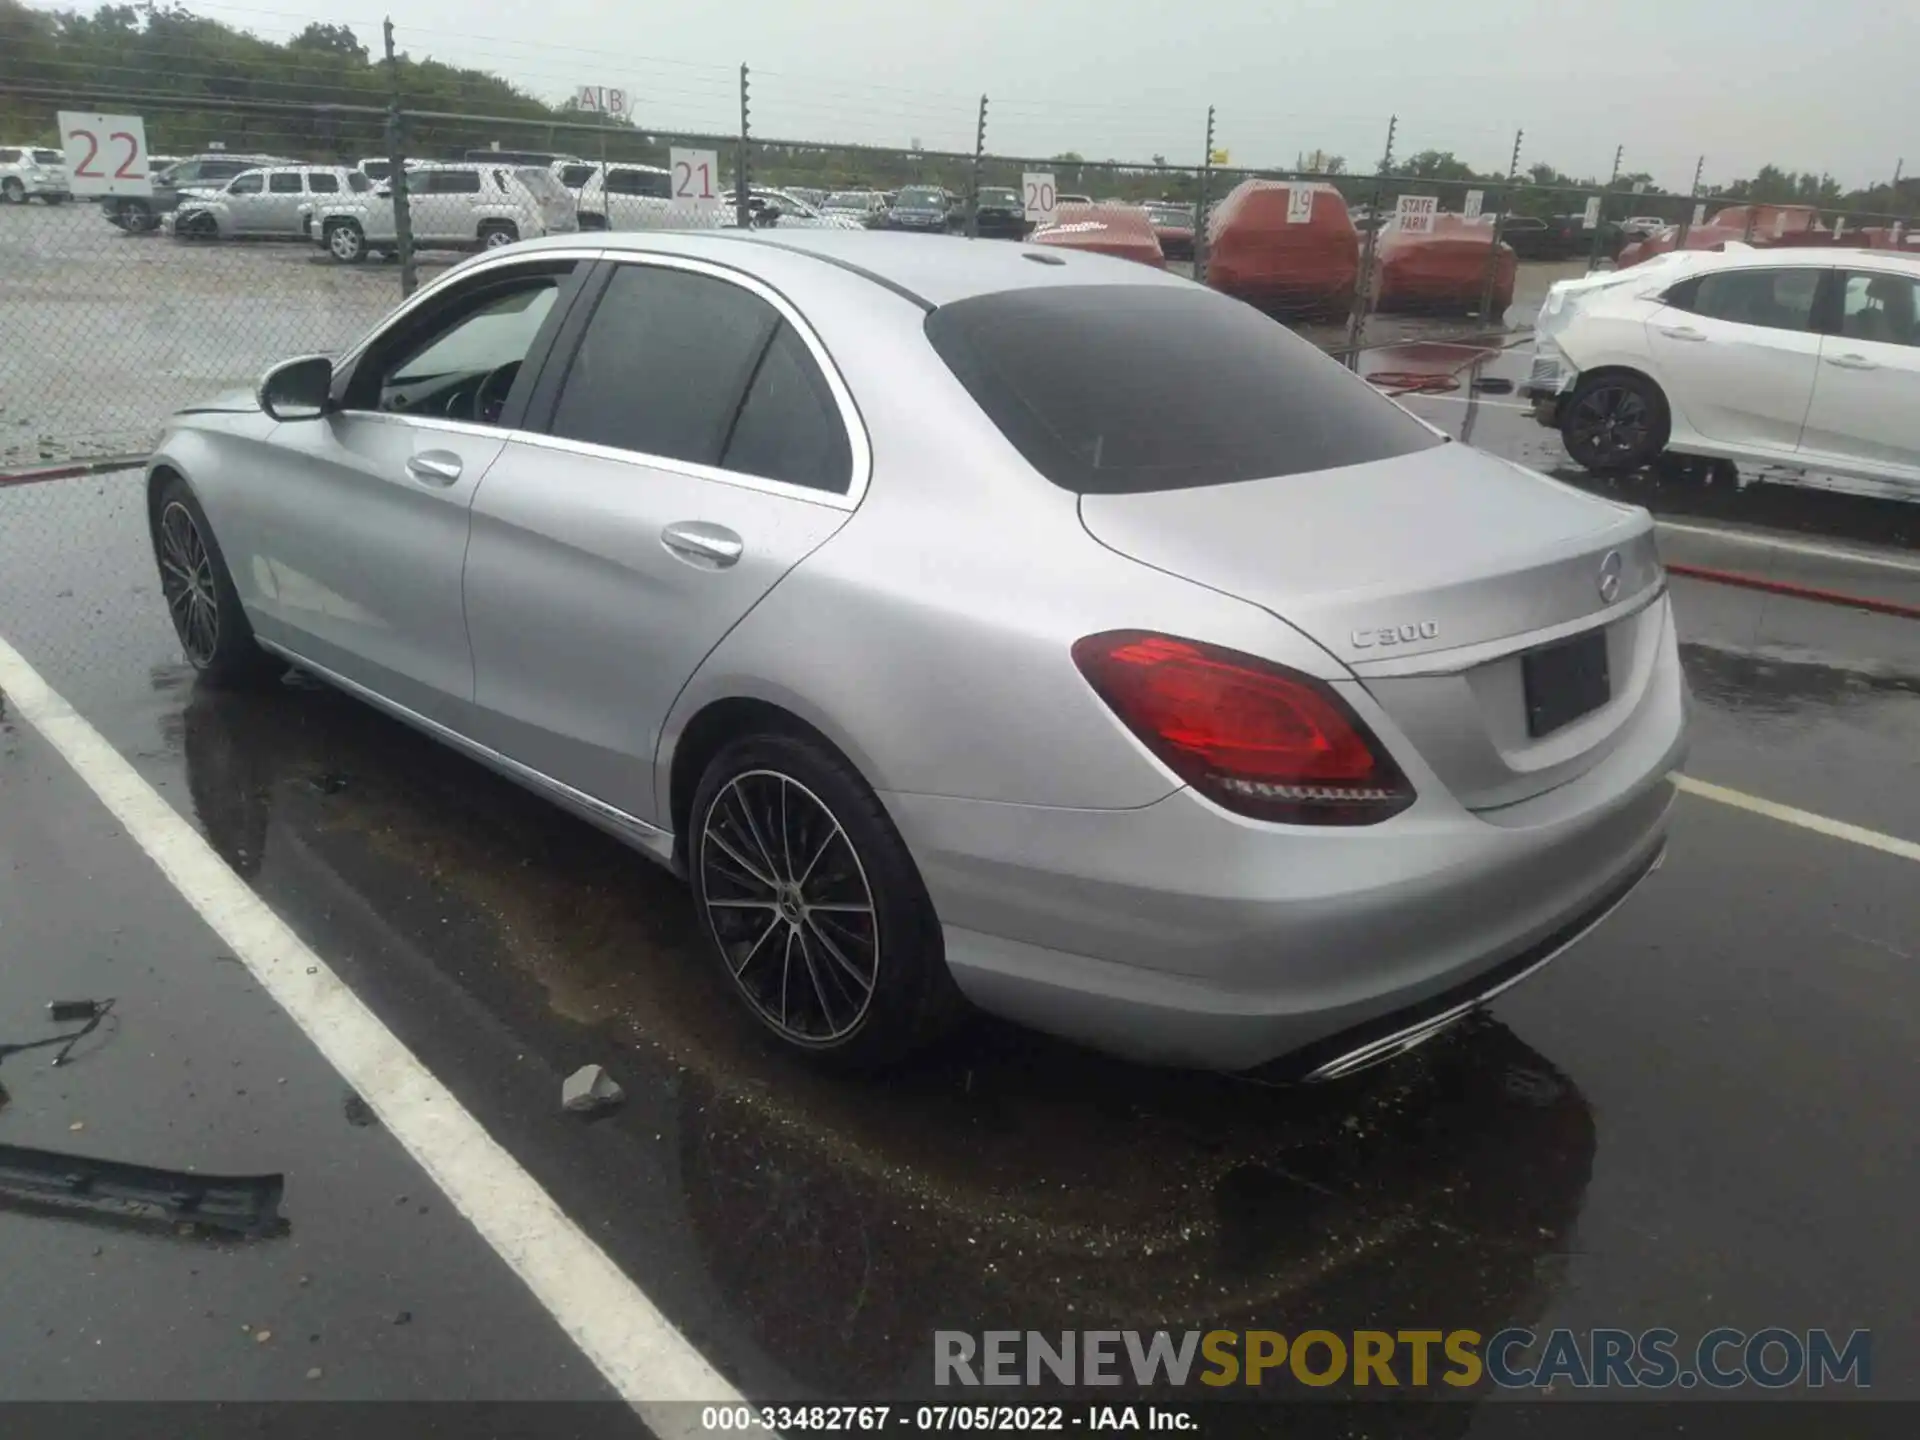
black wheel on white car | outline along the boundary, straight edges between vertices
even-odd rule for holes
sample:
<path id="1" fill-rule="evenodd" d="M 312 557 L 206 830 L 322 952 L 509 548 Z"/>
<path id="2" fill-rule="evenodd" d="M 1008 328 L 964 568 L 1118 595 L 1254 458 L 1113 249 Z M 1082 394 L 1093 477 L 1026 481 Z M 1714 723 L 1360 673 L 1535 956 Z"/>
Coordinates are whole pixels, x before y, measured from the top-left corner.
<path id="1" fill-rule="evenodd" d="M 362 263 L 367 257 L 368 250 L 364 233 L 358 222 L 348 219 L 327 221 L 323 231 L 328 253 L 338 263 Z"/>
<path id="2" fill-rule="evenodd" d="M 178 218 L 175 228 L 176 238 L 193 241 L 211 241 L 219 238 L 218 225 L 212 216 L 204 212 L 195 212 Z"/>
<path id="3" fill-rule="evenodd" d="M 272 679 L 284 672 L 285 664 L 258 646 L 204 511 L 184 481 L 174 475 L 161 483 L 153 497 L 149 523 L 167 609 L 188 662 L 213 684 L 234 685 Z"/>
<path id="4" fill-rule="evenodd" d="M 1613 371 L 1584 376 L 1560 409 L 1560 429 L 1570 457 L 1594 474 L 1612 474 L 1637 469 L 1653 461 L 1667 446 L 1671 416 L 1662 390 L 1649 378 L 1630 371 Z"/>
<path id="5" fill-rule="evenodd" d="M 9 177 L 0 182 L 0 201 L 9 204 L 24 204 L 26 198 L 24 186 L 17 178 Z"/>
<path id="6" fill-rule="evenodd" d="M 484 224 L 479 231 L 479 238 L 482 249 L 496 249 L 515 243 L 519 237 L 517 229 L 511 222 L 500 221 Z"/>
<path id="7" fill-rule="evenodd" d="M 944 959 L 941 932 L 917 868 L 877 797 L 845 760 L 815 738 L 766 733 L 733 741 L 709 763 L 695 794 L 689 817 L 688 869 L 706 935 L 733 988 L 763 1027 L 791 1049 L 842 1068 L 870 1068 L 894 1061 L 931 1038 L 961 1007 Z"/>

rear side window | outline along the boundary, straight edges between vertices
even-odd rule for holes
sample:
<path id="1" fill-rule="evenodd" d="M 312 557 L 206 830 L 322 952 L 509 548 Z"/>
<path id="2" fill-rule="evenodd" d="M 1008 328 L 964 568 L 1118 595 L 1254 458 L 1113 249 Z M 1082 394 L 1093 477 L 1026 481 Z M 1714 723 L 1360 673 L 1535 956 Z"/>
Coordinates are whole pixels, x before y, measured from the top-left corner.
<path id="1" fill-rule="evenodd" d="M 427 171 L 425 189 L 426 193 L 451 194 L 478 194 L 481 189 L 481 177 L 477 171 L 469 170 Z"/>
<path id="2" fill-rule="evenodd" d="M 273 173 L 268 178 L 270 194 L 302 194 L 302 185 L 301 176 L 297 173 Z"/>
<path id="3" fill-rule="evenodd" d="M 594 173 L 594 166 L 587 164 L 570 164 L 562 167 L 560 173 L 561 183 L 569 189 L 578 189 L 585 185 Z"/>
<path id="4" fill-rule="evenodd" d="M 851 455 L 844 425 L 825 380 L 808 349 L 791 327 L 783 322 L 760 361 L 721 460 L 724 469 L 840 494 L 849 488 Z"/>
<path id="5" fill-rule="evenodd" d="M 928 339 L 990 419 L 1042 476 L 1075 493 L 1132 493 L 1180 489 L 1333 469 L 1408 455 L 1446 442 L 1281 324 L 1238 302 L 1194 286 L 1090 285 L 1025 289 L 975 297 L 936 308 L 925 321 Z"/>
<path id="6" fill-rule="evenodd" d="M 321 173 L 312 173 L 307 176 L 310 193 L 319 194 L 337 194 L 339 190 L 339 179 L 336 175 Z"/>
<path id="7" fill-rule="evenodd" d="M 62 152 L 49 149 L 36 149 L 32 153 L 36 162 L 47 165 L 63 163 L 64 157 Z"/>
<path id="8" fill-rule="evenodd" d="M 1920 281 L 1894 273 L 1850 272 L 1844 276 L 1838 332 L 1843 338 L 1920 347 Z"/>
<path id="9" fill-rule="evenodd" d="M 1735 268 L 1700 276 L 1679 285 L 1667 296 L 1668 305 L 1708 318 L 1775 329 L 1806 331 L 1812 328 L 1812 316 L 1822 270 L 1808 267 L 1788 268 Z"/>
<path id="10" fill-rule="evenodd" d="M 0 148 L 0 164 L 12 164 L 17 163 L 21 160 L 22 154 L 21 150 L 10 148 Z"/>
<path id="11" fill-rule="evenodd" d="M 671 198 L 670 178 L 666 173 L 628 169 L 609 170 L 603 186 L 608 193 L 659 198 Z"/>
<path id="12" fill-rule="evenodd" d="M 780 317 L 770 306 L 741 287 L 700 274 L 643 265 L 618 266 L 585 331 L 562 388 L 550 428 L 553 435 L 661 457 L 715 466 L 754 367 Z"/>
<path id="13" fill-rule="evenodd" d="M 372 187 L 372 183 L 367 176 L 357 172 L 349 172 L 347 178 L 349 190 L 355 193 L 364 193 L 370 191 Z"/>

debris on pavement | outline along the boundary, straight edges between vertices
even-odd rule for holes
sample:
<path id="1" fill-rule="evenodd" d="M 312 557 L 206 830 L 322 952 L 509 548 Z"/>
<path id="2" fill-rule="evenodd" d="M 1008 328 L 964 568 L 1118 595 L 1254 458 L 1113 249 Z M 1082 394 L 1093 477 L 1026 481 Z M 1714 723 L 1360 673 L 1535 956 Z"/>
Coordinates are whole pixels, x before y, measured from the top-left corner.
<path id="1" fill-rule="evenodd" d="M 185 1172 L 10 1145 L 0 1145 L 0 1197 L 52 1214 L 113 1216 L 122 1220 L 149 1220 L 174 1226 L 176 1234 L 192 1236 L 195 1226 L 254 1237 L 279 1236 L 291 1228 L 278 1211 L 284 1188 L 283 1175 L 223 1176 Z M 76 1120 L 70 1128 L 77 1131 L 85 1124 Z"/>
<path id="2" fill-rule="evenodd" d="M 588 1114 L 599 1112 L 616 1106 L 624 1100 L 624 1090 L 600 1065 L 590 1064 L 583 1067 L 567 1078 L 563 1085 L 562 1106 L 568 1112 Z"/>

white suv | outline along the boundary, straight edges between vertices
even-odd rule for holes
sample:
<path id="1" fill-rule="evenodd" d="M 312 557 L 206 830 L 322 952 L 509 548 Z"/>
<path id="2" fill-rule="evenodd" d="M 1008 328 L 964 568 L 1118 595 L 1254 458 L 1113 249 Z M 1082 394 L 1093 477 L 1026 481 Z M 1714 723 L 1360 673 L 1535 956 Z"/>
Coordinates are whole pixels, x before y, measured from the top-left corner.
<path id="1" fill-rule="evenodd" d="M 370 192 L 373 184 L 360 172 L 337 166 L 285 165 L 253 169 L 242 173 L 213 194 L 184 194 L 175 212 L 163 218 L 162 225 L 183 240 L 252 238 L 309 239 L 312 209 Z"/>
<path id="2" fill-rule="evenodd" d="M 552 234 L 573 233 L 580 228 L 573 199 L 548 169 L 508 164 L 458 163 L 409 166 L 406 174 L 411 227 L 417 249 L 485 249 Z M 398 239 L 390 186 L 382 184 L 368 194 L 314 207 L 311 236 L 339 263 L 359 263 L 373 250 L 391 250 Z"/>
<path id="3" fill-rule="evenodd" d="M 673 199 L 670 171 L 647 165 L 619 164 L 595 165 L 577 188 L 580 223 L 582 229 L 640 230 L 704 228 L 717 228 L 723 223 L 716 208 L 702 212 L 688 202 Z M 578 174 L 578 165 L 566 167 L 565 178 L 571 182 Z"/>
<path id="4" fill-rule="evenodd" d="M 0 203 L 21 204 L 36 196 L 49 205 L 56 205 L 71 199 L 71 190 L 62 152 L 44 147 L 20 146 L 0 146 Z"/>

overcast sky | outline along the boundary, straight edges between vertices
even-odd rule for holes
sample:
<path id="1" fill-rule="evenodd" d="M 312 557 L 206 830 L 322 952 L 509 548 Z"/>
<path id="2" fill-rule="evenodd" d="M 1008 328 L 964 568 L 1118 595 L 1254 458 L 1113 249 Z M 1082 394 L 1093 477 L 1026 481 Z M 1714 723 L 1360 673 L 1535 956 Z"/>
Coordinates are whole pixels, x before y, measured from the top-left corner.
<path id="1" fill-rule="evenodd" d="M 1525 127 L 1522 165 L 1543 160 L 1571 173 L 1604 173 L 1623 144 L 1626 171 L 1649 170 L 1664 188 L 1685 190 L 1704 151 L 1708 185 L 1748 174 L 1763 163 L 1830 172 L 1847 187 L 1889 178 L 1907 140 L 1909 171 L 1920 165 L 1920 130 L 1912 122 L 1920 36 L 1920 5 L 1849 0 L 1616 0 L 1577 7 L 1566 0 L 1207 0 L 978 0 L 934 6 L 903 0 L 709 0 L 676 6 L 597 0 L 386 0 L 406 52 L 492 70 L 551 100 L 582 84 L 625 85 L 636 93 L 643 126 L 731 132 L 738 127 L 737 66 L 752 67 L 754 129 L 770 137 L 971 148 L 977 96 L 991 96 L 988 147 L 1001 153 L 1198 161 L 1209 103 L 1217 108 L 1217 140 L 1239 165 L 1291 165 L 1297 152 L 1325 149 L 1366 170 L 1378 162 L 1390 113 L 1401 117 L 1396 154 L 1450 149 L 1480 169 L 1504 168 L 1516 128 Z M 341 9 L 301 11 L 292 0 L 186 1 L 193 10 L 281 39 L 314 18 L 347 23 L 378 52 L 381 0 L 337 0 Z"/>

